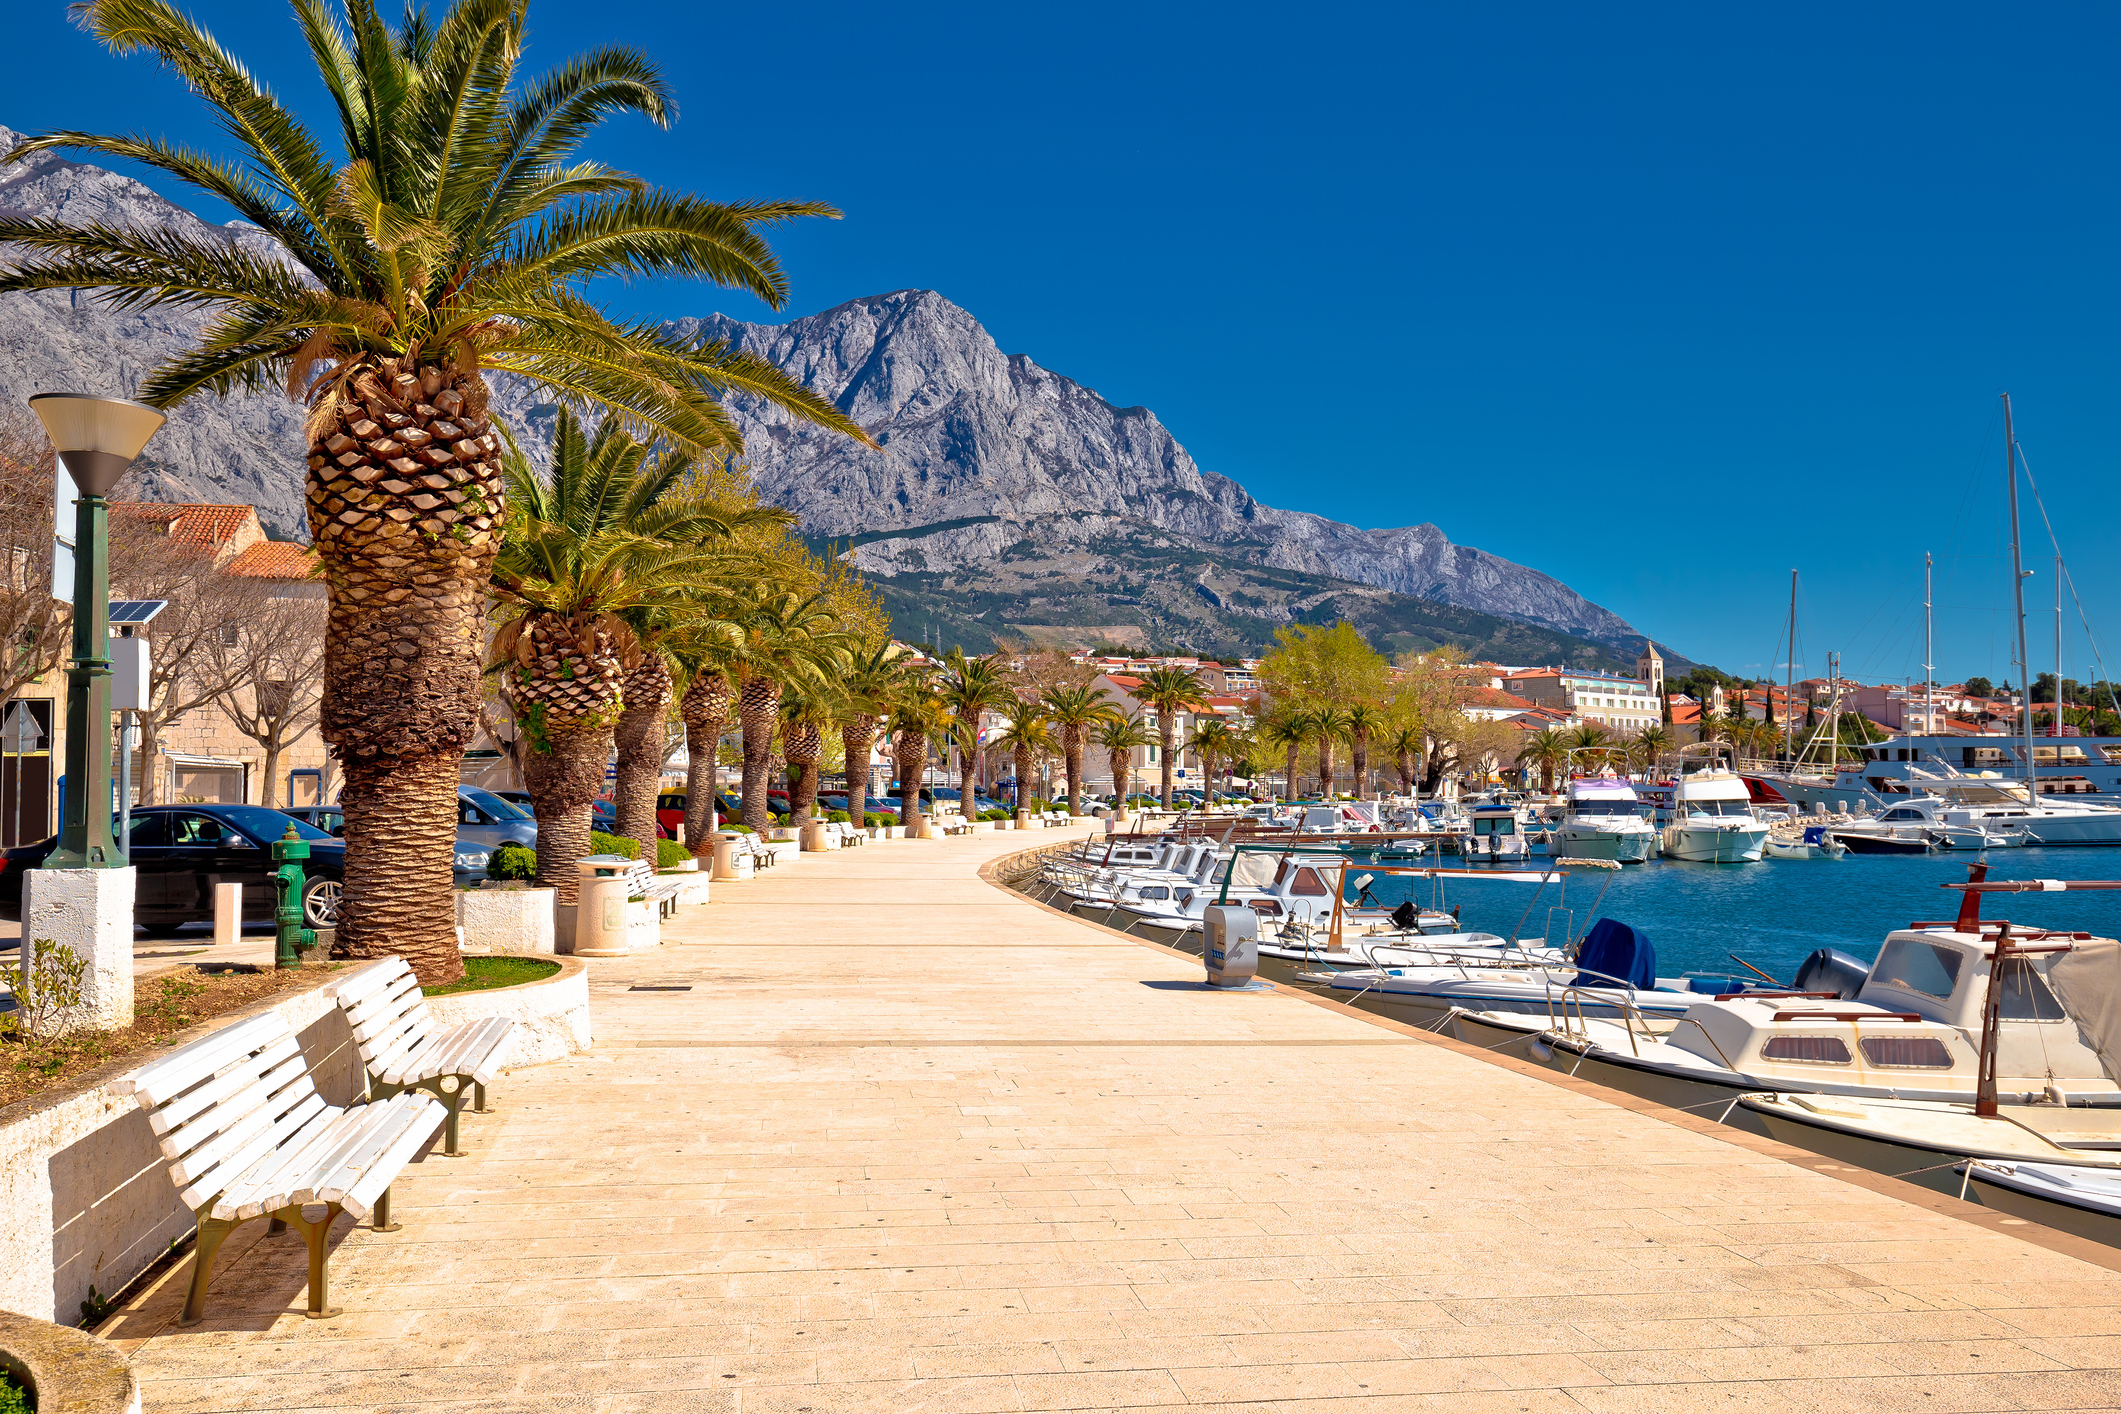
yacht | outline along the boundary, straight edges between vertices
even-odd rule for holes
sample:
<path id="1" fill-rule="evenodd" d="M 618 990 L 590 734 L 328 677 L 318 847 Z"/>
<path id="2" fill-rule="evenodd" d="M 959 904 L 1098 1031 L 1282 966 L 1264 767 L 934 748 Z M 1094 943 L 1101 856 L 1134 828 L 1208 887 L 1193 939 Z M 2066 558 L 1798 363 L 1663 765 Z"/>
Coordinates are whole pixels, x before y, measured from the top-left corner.
<path id="1" fill-rule="evenodd" d="M 1470 824 L 1470 835 L 1460 842 L 1464 853 L 1470 857 L 1497 859 L 1522 859 L 1531 852 L 1534 825 L 1532 812 L 1522 804 L 1506 802 L 1479 802 L 1468 806 L 1466 816 Z"/>
<path id="2" fill-rule="evenodd" d="M 1944 795 L 1926 794 L 1901 799 L 1869 818 L 1829 828 L 1828 835 L 1857 853 L 1925 853 L 1931 850 L 1982 850 L 2025 846 L 2033 838 L 2028 827 L 2010 822 L 2027 818 L 2007 812 L 1965 808 Z"/>
<path id="3" fill-rule="evenodd" d="M 1553 834 L 1553 853 L 1574 858 L 1610 859 L 1625 863 L 1646 861 L 1657 847 L 1657 833 L 1644 816 L 1644 809 L 1629 781 L 1611 774 L 1573 779 L 1568 784 L 1565 814 Z"/>
<path id="4" fill-rule="evenodd" d="M 1661 852 L 1676 859 L 1701 862 L 1736 862 L 1760 860 L 1770 828 L 1755 812 L 1747 786 L 1736 773 L 1720 769 L 1707 769 L 1678 779 L 1672 819 L 1662 832 Z"/>

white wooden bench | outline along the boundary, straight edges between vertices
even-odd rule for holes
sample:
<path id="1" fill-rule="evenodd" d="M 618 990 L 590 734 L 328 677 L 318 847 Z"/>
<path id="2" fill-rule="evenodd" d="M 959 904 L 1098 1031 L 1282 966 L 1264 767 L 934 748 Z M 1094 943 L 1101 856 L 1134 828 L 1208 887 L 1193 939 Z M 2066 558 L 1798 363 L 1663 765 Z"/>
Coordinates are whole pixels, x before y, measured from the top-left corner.
<path id="1" fill-rule="evenodd" d="M 326 1243 L 330 1227 L 342 1211 L 372 1217 L 378 1231 L 396 1230 L 389 1217 L 389 1186 L 446 1120 L 445 1107 L 427 1095 L 401 1094 L 379 1102 L 339 1108 L 322 1099 L 286 1018 L 271 1011 L 188 1044 L 112 1083 L 113 1091 L 131 1095 L 146 1113 L 182 1202 L 196 1212 L 197 1236 L 192 1280 L 180 1324 L 193 1325 L 201 1318 L 217 1248 L 239 1224 L 261 1216 L 299 1230 L 309 1250 L 308 1315 L 317 1319 L 338 1313 L 327 1304 Z M 305 1205 L 324 1204 L 325 1216 L 314 1224 L 304 1217 Z"/>
<path id="2" fill-rule="evenodd" d="M 508 1018 L 487 1016 L 441 1032 L 429 1016 L 418 981 L 402 958 L 391 957 L 361 966 L 323 989 L 346 1015 L 364 1066 L 372 1099 L 385 1099 L 412 1090 L 427 1090 L 446 1107 L 445 1154 L 459 1158 L 459 1117 L 466 1098 L 474 1099 L 474 1112 L 487 1113 L 486 1092 L 512 1044 L 516 1023 Z"/>

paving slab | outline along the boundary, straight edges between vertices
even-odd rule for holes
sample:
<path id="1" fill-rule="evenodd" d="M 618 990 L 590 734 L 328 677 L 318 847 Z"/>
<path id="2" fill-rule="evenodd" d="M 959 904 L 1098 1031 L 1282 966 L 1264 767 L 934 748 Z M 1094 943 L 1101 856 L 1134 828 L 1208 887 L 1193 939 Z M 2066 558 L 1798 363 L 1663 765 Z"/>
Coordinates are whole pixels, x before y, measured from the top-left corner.
<path id="1" fill-rule="evenodd" d="M 299 1243 L 252 1226 L 225 1250 L 205 1323 L 176 1328 L 188 1262 L 137 1295 L 106 1332 L 134 1353 L 149 1410 L 963 1411 L 1115 1410 L 1207 1405 L 1227 1413 L 1760 1409 L 1998 1410 L 2121 1407 L 2121 1278 L 2103 1250 L 1607 1092 L 1520 1067 L 1286 990 L 1226 995 L 1154 985 L 1196 977 L 1199 963 L 1040 908 L 980 877 L 980 866 L 1058 833 L 887 842 L 792 860 L 679 913 L 655 953 L 591 962 L 594 1052 L 507 1075 L 465 1130 L 466 1158 L 427 1154 L 399 1180 L 394 1234 L 341 1223 L 331 1270 L 336 1319 L 305 1320 Z"/>

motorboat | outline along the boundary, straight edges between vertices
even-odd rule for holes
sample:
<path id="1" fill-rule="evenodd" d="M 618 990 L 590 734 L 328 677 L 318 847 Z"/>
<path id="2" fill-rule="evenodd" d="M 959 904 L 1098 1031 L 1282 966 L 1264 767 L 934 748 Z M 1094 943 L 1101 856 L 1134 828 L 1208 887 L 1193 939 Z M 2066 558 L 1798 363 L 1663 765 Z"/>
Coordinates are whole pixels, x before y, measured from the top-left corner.
<path id="1" fill-rule="evenodd" d="M 1608 859 L 1626 863 L 1646 861 L 1657 848 L 1658 839 L 1630 782 L 1611 773 L 1573 779 L 1568 784 L 1565 812 L 1554 833 L 1553 849 L 1557 855 L 1572 858 Z"/>
<path id="2" fill-rule="evenodd" d="M 2082 934 L 2023 930 L 2003 943 L 2007 957 L 1999 973 L 1992 963 L 2006 924 L 1981 921 L 1976 890 L 1951 923 L 1919 922 L 1888 934 L 1873 964 L 1827 948 L 1814 951 L 1786 989 L 1770 981 L 1695 999 L 1669 1028 L 1644 1018 L 1582 1019 L 1556 1013 L 1542 1026 L 1521 1015 L 1468 1014 L 1453 1019 L 1458 1037 L 1653 1100 L 1732 1122 L 1749 1121 L 1729 1107 L 1749 1092 L 1781 1092 L 1866 1100 L 1969 1104 L 1977 1098 L 1984 1019 L 1992 974 L 1998 977 L 1995 1092 L 2013 1106 L 2043 1111 L 2101 1109 L 2121 1124 L 2121 1093 L 2099 1048 L 2088 1040 L 2051 979 L 2102 966 L 2101 958 L 2112 955 L 2117 988 L 2121 985 L 2121 945 Z"/>
<path id="3" fill-rule="evenodd" d="M 1720 769 L 1704 769 L 1677 780 L 1672 819 L 1662 832 L 1661 853 L 1680 860 L 1703 862 L 1733 862 L 1760 860 L 1769 832 L 1769 825 L 1758 817 L 1745 783 L 1736 773 Z"/>
<path id="4" fill-rule="evenodd" d="M 2031 1106 L 2000 1106 L 1994 1115 L 1978 1115 L 1972 1105 L 1793 1093 L 1743 1095 L 1737 1104 L 1758 1118 L 1768 1137 L 1871 1171 L 1902 1178 L 1934 1190 L 1956 1194 L 1965 1180 L 1958 1167 L 1969 1160 L 2080 1167 L 2121 1176 L 2121 1109 L 2092 1110 Z"/>
<path id="5" fill-rule="evenodd" d="M 1805 826 L 1800 836 L 1792 838 L 1771 833 L 1763 847 L 1764 858 L 1793 860 L 1816 859 L 1839 859 L 1849 852 L 1848 847 L 1834 838 L 1824 825 Z"/>
<path id="6" fill-rule="evenodd" d="M 1978 1159 L 1957 1166 L 1961 1195 L 1973 1199 L 1982 1205 L 2111 1246 L 2121 1247 L 2121 1172 L 2107 1168 L 2082 1166 L 2073 1158 L 2066 1164 Z"/>
<path id="7" fill-rule="evenodd" d="M 1299 980 L 1319 987 L 1335 998 L 1402 1021 L 1432 1027 L 1461 1012 L 1513 1013 L 1528 1017 L 1631 1018 L 1640 1026 L 1677 1023 L 1694 996 L 1685 980 L 1656 977 L 1654 950 L 1641 930 L 1613 919 L 1598 919 L 1575 948 L 1573 960 L 1543 945 L 1490 961 L 1467 959 L 1443 966 L 1391 966 L 1299 975 Z"/>
<path id="8" fill-rule="evenodd" d="M 1530 853 L 1533 830 L 1532 814 L 1524 805 L 1507 802 L 1483 803 L 1469 805 L 1465 814 L 1469 824 L 1469 834 L 1459 842 L 1466 856 L 1492 859 L 1523 859 Z"/>
<path id="9" fill-rule="evenodd" d="M 2031 831 L 2023 825 L 2008 825 L 2007 818 L 1957 808 L 1946 796 L 1927 793 L 1892 803 L 1869 818 L 1831 827 L 1831 836 L 1857 853 L 1924 853 L 1934 850 L 1980 850 L 2020 847 L 2032 841 Z"/>

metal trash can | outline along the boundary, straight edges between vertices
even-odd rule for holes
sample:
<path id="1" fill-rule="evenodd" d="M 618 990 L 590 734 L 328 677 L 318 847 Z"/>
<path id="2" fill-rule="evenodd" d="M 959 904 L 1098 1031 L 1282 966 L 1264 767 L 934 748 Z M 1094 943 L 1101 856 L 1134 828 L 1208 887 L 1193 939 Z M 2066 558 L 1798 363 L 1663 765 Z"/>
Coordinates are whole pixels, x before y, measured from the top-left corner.
<path id="1" fill-rule="evenodd" d="M 592 855 L 578 860 L 579 877 L 573 952 L 575 956 L 612 957 L 628 955 L 627 904 L 631 888 L 628 872 L 632 861 L 618 855 Z"/>

